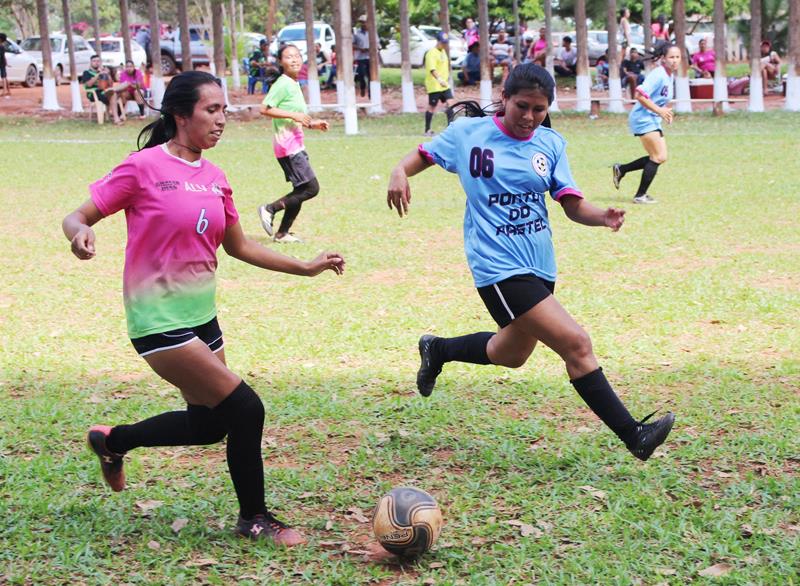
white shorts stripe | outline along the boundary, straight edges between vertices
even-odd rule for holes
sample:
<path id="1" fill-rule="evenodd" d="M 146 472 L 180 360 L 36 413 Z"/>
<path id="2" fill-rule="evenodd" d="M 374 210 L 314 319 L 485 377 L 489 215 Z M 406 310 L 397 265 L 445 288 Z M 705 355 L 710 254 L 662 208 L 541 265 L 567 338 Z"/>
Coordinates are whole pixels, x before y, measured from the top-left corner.
<path id="1" fill-rule="evenodd" d="M 223 349 L 224 347 L 224 342 L 220 347 L 214 350 L 212 350 L 212 353 L 216 353 Z"/>
<path id="2" fill-rule="evenodd" d="M 496 292 L 504 307 L 510 316 L 512 321 L 515 319 L 515 316 L 509 307 L 500 290 L 496 283 L 493 286 Z"/>
<path id="3" fill-rule="evenodd" d="M 196 336 L 189 340 L 175 345 L 157 348 L 140 354 L 139 355 L 143 357 L 151 354 L 171 349 L 178 348 L 200 339 Z"/>

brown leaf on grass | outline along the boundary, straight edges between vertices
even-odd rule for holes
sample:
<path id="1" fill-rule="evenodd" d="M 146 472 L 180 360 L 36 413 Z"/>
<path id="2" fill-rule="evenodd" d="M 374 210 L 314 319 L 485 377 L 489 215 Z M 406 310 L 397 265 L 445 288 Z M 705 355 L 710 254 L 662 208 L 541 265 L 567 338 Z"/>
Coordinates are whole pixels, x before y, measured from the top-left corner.
<path id="1" fill-rule="evenodd" d="M 476 546 L 480 546 L 486 544 L 488 541 L 488 539 L 483 537 L 476 537 L 471 540 L 471 544 Z"/>
<path id="2" fill-rule="evenodd" d="M 201 559 L 187 561 L 184 565 L 186 567 L 207 567 L 215 565 L 219 563 L 217 559 L 211 558 L 199 558 Z"/>
<path id="3" fill-rule="evenodd" d="M 675 569 L 671 568 L 657 568 L 656 571 L 658 574 L 665 575 L 674 575 L 678 572 Z"/>
<path id="4" fill-rule="evenodd" d="M 428 567 L 431 569 L 436 569 L 441 568 L 445 566 L 445 563 L 441 562 L 431 562 Z"/>
<path id="5" fill-rule="evenodd" d="M 326 549 L 340 549 L 343 544 L 345 544 L 345 541 L 319 541 L 318 544 L 321 548 Z"/>
<path id="6" fill-rule="evenodd" d="M 183 528 L 187 526 L 189 520 L 185 518 L 178 518 L 171 524 L 171 528 L 176 534 L 180 532 Z"/>
<path id="7" fill-rule="evenodd" d="M 154 500 L 145 500 L 143 501 L 137 501 L 136 506 L 141 510 L 144 515 L 149 515 L 153 510 L 162 506 L 164 501 Z"/>
<path id="8" fill-rule="evenodd" d="M 332 519 L 328 518 L 326 521 L 325 525 L 324 527 L 326 531 L 330 531 L 333 527 L 333 523 L 334 524 Z"/>
<path id="9" fill-rule="evenodd" d="M 745 538 L 748 538 L 753 536 L 754 532 L 752 527 L 748 524 L 742 524 L 740 527 L 740 535 Z"/>
<path id="10" fill-rule="evenodd" d="M 148 542 L 147 547 L 150 549 L 155 551 L 160 550 L 160 545 L 157 541 L 153 540 L 152 540 Z"/>
<path id="11" fill-rule="evenodd" d="M 345 516 L 354 520 L 360 523 L 368 523 L 369 519 L 365 516 L 363 510 L 358 507 L 350 507 L 347 511 Z"/>
<path id="12" fill-rule="evenodd" d="M 435 586 L 436 583 L 434 578 L 430 577 L 423 580 L 422 584 L 425 586 Z"/>
<path id="13" fill-rule="evenodd" d="M 723 471 L 715 471 L 715 474 L 720 478 L 731 478 L 735 476 L 735 474 Z"/>
<path id="14" fill-rule="evenodd" d="M 534 525 L 527 524 L 515 519 L 512 519 L 507 521 L 508 524 L 520 528 L 520 536 L 525 537 L 533 536 L 538 539 L 543 535 L 543 532 L 539 529 L 533 526 Z"/>
<path id="15" fill-rule="evenodd" d="M 604 501 L 607 495 L 606 492 L 589 485 L 579 486 L 579 488 L 590 494 L 595 498 L 599 500 Z"/>
<path id="16" fill-rule="evenodd" d="M 718 563 L 699 571 L 698 574 L 705 577 L 718 577 L 725 576 L 733 570 L 733 566 L 727 563 Z"/>

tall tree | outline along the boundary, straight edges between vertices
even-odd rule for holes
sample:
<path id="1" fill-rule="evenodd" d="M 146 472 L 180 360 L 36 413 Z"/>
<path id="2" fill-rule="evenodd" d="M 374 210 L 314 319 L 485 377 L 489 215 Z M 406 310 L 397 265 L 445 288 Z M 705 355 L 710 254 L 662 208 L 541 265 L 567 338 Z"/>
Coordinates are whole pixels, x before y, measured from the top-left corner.
<path id="1" fill-rule="evenodd" d="M 230 0 L 229 13 L 229 26 L 231 41 L 231 51 L 233 86 L 237 90 L 241 89 L 240 71 L 237 42 L 238 38 L 236 29 L 237 9 L 235 0 Z"/>
<path id="2" fill-rule="evenodd" d="M 751 0 L 750 10 L 751 14 L 750 63 L 751 67 L 750 82 L 750 87 L 749 110 L 753 112 L 764 112 L 764 88 L 762 82 L 760 56 L 761 32 L 761 0 Z"/>
<path id="3" fill-rule="evenodd" d="M 367 12 L 367 20 L 369 39 L 369 49 L 370 63 L 369 67 L 370 87 L 370 103 L 376 104 L 369 109 L 370 113 L 383 113 L 382 98 L 382 91 L 380 79 L 380 65 L 378 25 L 376 6 L 375 0 L 366 0 Z"/>
<path id="4" fill-rule="evenodd" d="M 788 66 L 786 92 L 785 109 L 789 111 L 800 111 L 800 0 L 789 0 L 788 52 L 787 57 Z"/>
<path id="5" fill-rule="evenodd" d="M 692 108 L 688 76 L 688 53 L 686 49 L 686 17 L 685 0 L 673 0 L 673 19 L 676 44 L 680 51 L 681 55 L 681 59 L 676 76 L 675 87 L 675 96 L 676 100 L 675 109 L 676 112 L 691 112 Z"/>
<path id="6" fill-rule="evenodd" d="M 401 53 L 401 84 L 403 105 L 401 110 L 405 113 L 416 113 L 417 109 L 413 83 L 412 79 L 410 57 L 410 32 L 409 9 L 409 0 L 399 0 L 400 37 Z"/>
<path id="7" fill-rule="evenodd" d="M 211 16 L 213 36 L 213 58 L 216 74 L 222 81 L 227 101 L 226 68 L 224 46 L 224 27 L 223 0 L 213 0 L 211 8 Z"/>
<path id="8" fill-rule="evenodd" d="M 265 32 L 268 42 L 271 42 L 274 34 L 275 22 L 276 18 L 277 6 L 277 0 L 269 0 L 268 7 L 268 12 Z"/>
<path id="9" fill-rule="evenodd" d="M 37 11 L 42 52 L 43 72 L 43 102 L 42 106 L 44 110 L 60 110 L 57 98 L 56 84 L 53 76 L 52 55 L 48 22 L 48 7 L 47 0 L 36 0 Z"/>
<path id="10" fill-rule="evenodd" d="M 317 56 L 314 29 L 314 9 L 313 0 L 304 0 L 305 35 L 307 50 L 307 65 L 309 104 L 311 111 L 319 111 L 321 102 L 319 82 L 316 60 Z"/>
<path id="11" fill-rule="evenodd" d="M 644 38 L 644 47 L 646 52 L 650 52 L 652 48 L 652 31 L 651 27 L 652 21 L 652 17 L 651 0 L 643 0 L 642 7 L 642 19 Z"/>
<path id="12" fill-rule="evenodd" d="M 180 33 L 181 57 L 181 65 L 182 71 L 189 71 L 193 69 L 193 64 L 191 50 L 191 39 L 190 35 L 189 24 L 187 0 L 177 0 L 178 17 L 178 21 Z"/>
<path id="13" fill-rule="evenodd" d="M 70 90 L 71 96 L 72 112 L 83 112 L 82 102 L 80 90 L 80 86 L 77 79 L 77 74 L 75 56 L 74 41 L 72 37 L 72 26 L 71 13 L 68 0 L 62 0 L 62 9 L 64 21 L 64 26 L 67 42 L 70 71 Z"/>
<path id="14" fill-rule="evenodd" d="M 485 107 L 492 102 L 492 84 L 493 70 L 489 50 L 489 23 L 488 0 L 478 0 L 478 13 L 480 45 L 479 49 L 480 53 L 480 70 L 481 74 L 480 89 L 480 104 Z"/>
<path id="15" fill-rule="evenodd" d="M 714 96 L 715 104 L 719 104 L 723 111 L 729 110 L 726 70 L 726 62 L 725 17 L 724 0 L 714 0 L 714 41 L 715 61 L 714 84 Z"/>
<path id="16" fill-rule="evenodd" d="M 160 26 L 158 0 L 148 0 L 149 26 L 150 24 L 151 40 L 150 44 L 152 68 L 151 88 L 152 102 L 156 109 L 160 109 L 165 89 L 163 77 L 163 71 L 161 63 L 160 34 Z"/>
<path id="17" fill-rule="evenodd" d="M 545 31 L 546 51 L 546 57 L 545 62 L 547 70 L 553 78 L 555 77 L 553 63 L 552 32 L 552 0 L 544 0 Z M 554 86 L 554 98 L 553 102 L 550 106 L 549 110 L 555 112 L 560 110 L 557 98 L 557 83 Z"/>
<path id="18" fill-rule="evenodd" d="M 340 58 L 341 52 L 341 40 L 343 36 L 342 32 L 340 4 L 339 0 L 332 0 L 333 24 L 336 45 L 335 49 L 337 58 L 337 69 L 335 82 L 337 95 L 336 103 L 340 105 L 340 111 L 343 111 L 345 99 L 344 90 L 343 73 L 341 70 L 341 62 Z"/>
<path id="19" fill-rule="evenodd" d="M 608 0 L 607 5 L 607 21 L 608 45 L 608 66 L 609 70 L 608 77 L 610 101 L 608 107 L 609 112 L 622 113 L 625 111 L 622 101 L 622 90 L 619 72 L 620 72 L 620 56 L 618 52 L 617 33 L 617 17 L 616 0 Z"/>
<path id="20" fill-rule="evenodd" d="M 338 65 L 337 74 L 342 77 L 344 98 L 343 103 L 345 127 L 345 134 L 350 135 L 358 133 L 358 119 L 357 115 L 353 66 L 353 42 L 352 9 L 350 0 L 333 0 L 339 2 L 341 38 L 337 40 Z"/>
<path id="21" fill-rule="evenodd" d="M 132 59 L 131 40 L 128 15 L 129 9 L 128 4 L 128 0 L 119 0 L 119 3 L 121 36 L 123 40 L 123 48 L 126 61 Z M 96 44 L 100 44 L 99 39 Z"/>
<path id="22" fill-rule="evenodd" d="M 97 0 L 91 0 L 92 20 L 93 22 L 94 36 L 96 40 L 96 45 L 95 52 L 102 60 L 102 50 L 100 40 L 101 36 L 100 23 L 99 17 Z"/>
<path id="23" fill-rule="evenodd" d="M 591 80 L 589 72 L 588 45 L 588 33 L 586 15 L 586 0 L 576 0 L 574 13 L 576 26 L 577 61 L 576 68 L 576 98 L 576 111 L 589 111 L 591 107 Z"/>

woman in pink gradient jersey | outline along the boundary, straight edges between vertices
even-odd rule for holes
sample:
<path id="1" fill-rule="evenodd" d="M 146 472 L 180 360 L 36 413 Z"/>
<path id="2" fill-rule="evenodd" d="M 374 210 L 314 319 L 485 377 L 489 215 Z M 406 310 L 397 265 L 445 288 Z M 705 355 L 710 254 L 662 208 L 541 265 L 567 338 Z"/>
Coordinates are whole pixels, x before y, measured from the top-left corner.
<path id="1" fill-rule="evenodd" d="M 221 245 L 230 256 L 264 269 L 305 276 L 315 276 L 328 269 L 342 275 L 346 263 L 340 254 L 324 252 L 311 261 L 301 261 L 272 251 L 244 236 L 225 173 L 201 156 L 203 151 L 215 147 L 226 125 L 225 98 L 218 79 L 205 72 L 190 71 L 174 77 L 164 92 L 161 118 L 144 128 L 138 139 L 142 146 L 106 176 L 90 186 L 90 198 L 63 220 L 63 229 L 75 256 L 84 261 L 95 257 L 95 235 L 91 227 L 105 217 L 124 209 L 128 232 L 123 283 L 123 293 L 129 336 L 136 350 L 159 376 L 180 389 L 187 409 L 164 413 L 131 425 L 91 426 L 87 437 L 90 449 L 99 457 L 104 478 L 114 491 L 124 490 L 123 457 L 129 450 L 139 447 L 214 444 L 227 437 L 227 461 L 240 509 L 235 531 L 242 536 L 292 546 L 305 542 L 301 534 L 278 520 L 265 508 L 261 440 L 265 410 L 257 394 L 236 374 L 226 367 L 222 334 L 216 319 L 215 293 L 216 249 Z"/>

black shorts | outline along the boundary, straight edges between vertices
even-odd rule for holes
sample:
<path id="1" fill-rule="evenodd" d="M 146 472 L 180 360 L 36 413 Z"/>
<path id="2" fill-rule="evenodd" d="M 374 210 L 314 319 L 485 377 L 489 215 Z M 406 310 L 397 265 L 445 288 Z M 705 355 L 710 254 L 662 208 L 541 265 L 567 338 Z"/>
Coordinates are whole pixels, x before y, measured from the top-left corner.
<path id="1" fill-rule="evenodd" d="M 658 132 L 662 137 L 664 136 L 663 131 L 662 129 L 655 129 L 644 133 L 634 134 L 634 136 L 639 137 L 643 136 L 652 132 Z"/>
<path id="2" fill-rule="evenodd" d="M 184 346 L 199 338 L 203 342 L 215 353 L 224 347 L 223 336 L 216 317 L 210 321 L 202 325 L 186 328 L 180 328 L 166 332 L 153 334 L 131 340 L 135 349 L 140 356 L 144 356 L 158 352 Z"/>
<path id="3" fill-rule="evenodd" d="M 453 99 L 453 94 L 451 88 L 443 91 L 437 92 L 433 92 L 428 94 L 428 102 L 431 107 L 435 107 L 440 101 L 444 103 L 448 100 Z"/>
<path id="4" fill-rule="evenodd" d="M 285 175 L 285 181 L 290 182 L 295 187 L 302 185 L 316 178 L 315 173 L 311 167 L 307 152 L 304 150 L 287 157 L 282 157 L 277 159 Z"/>
<path id="5" fill-rule="evenodd" d="M 507 325 L 542 301 L 554 292 L 555 283 L 541 278 L 531 274 L 514 276 L 489 286 L 478 288 L 478 292 L 492 317 L 501 328 Z"/>
<path id="6" fill-rule="evenodd" d="M 0 66 L 0 79 L 6 79 L 7 77 L 7 75 L 6 66 Z"/>

